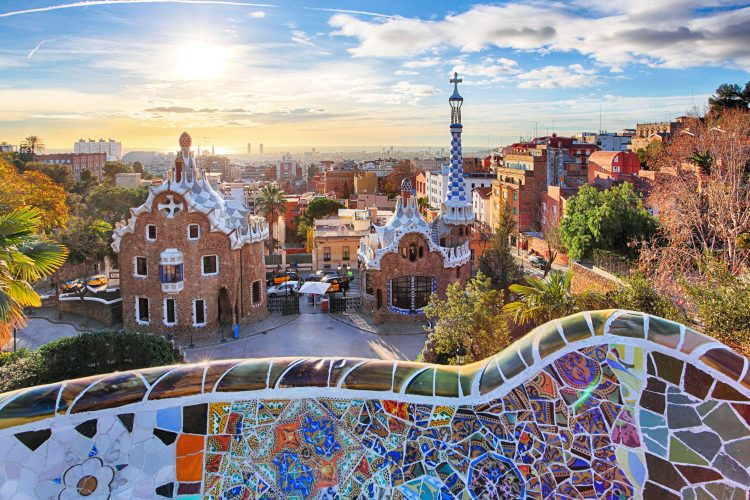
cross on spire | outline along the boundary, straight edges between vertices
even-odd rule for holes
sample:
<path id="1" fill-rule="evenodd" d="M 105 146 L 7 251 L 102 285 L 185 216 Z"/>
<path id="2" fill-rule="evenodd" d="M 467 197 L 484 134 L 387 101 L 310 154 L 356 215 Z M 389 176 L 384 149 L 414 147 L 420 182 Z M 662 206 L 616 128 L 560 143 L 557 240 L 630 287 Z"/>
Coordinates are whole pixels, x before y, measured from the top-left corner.
<path id="1" fill-rule="evenodd" d="M 456 86 L 457 88 L 457 84 L 462 82 L 462 78 L 458 78 L 458 76 L 457 72 L 454 72 L 454 78 L 449 81 L 449 83 L 454 83 Z"/>

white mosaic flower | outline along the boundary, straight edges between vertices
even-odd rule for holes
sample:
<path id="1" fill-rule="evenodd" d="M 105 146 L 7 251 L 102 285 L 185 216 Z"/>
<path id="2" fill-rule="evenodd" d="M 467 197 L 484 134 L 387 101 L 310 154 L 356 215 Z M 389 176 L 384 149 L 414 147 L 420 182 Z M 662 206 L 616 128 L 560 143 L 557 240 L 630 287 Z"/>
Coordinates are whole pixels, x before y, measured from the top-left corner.
<path id="1" fill-rule="evenodd" d="M 114 470 L 111 466 L 104 465 L 103 461 L 98 457 L 91 457 L 85 461 L 70 467 L 64 474 L 62 480 L 64 487 L 57 498 L 61 500 L 87 498 L 109 498 L 111 490 L 110 487 L 114 477 Z"/>

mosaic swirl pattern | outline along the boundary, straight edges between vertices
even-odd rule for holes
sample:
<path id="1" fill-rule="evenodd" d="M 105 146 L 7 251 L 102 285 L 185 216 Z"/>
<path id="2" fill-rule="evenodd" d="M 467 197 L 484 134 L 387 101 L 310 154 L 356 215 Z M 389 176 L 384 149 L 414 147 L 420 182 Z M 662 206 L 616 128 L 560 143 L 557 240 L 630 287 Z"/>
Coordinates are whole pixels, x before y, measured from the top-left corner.
<path id="1" fill-rule="evenodd" d="M 459 369 L 416 363 L 342 359 L 288 359 L 242 360 L 161 368 L 77 380 L 0 395 L 0 498 L 249 498 L 624 498 L 745 498 L 750 485 L 750 377 L 747 360 L 711 339 L 678 324 L 633 312 L 608 310 L 576 315 L 542 326 L 494 357 Z"/>

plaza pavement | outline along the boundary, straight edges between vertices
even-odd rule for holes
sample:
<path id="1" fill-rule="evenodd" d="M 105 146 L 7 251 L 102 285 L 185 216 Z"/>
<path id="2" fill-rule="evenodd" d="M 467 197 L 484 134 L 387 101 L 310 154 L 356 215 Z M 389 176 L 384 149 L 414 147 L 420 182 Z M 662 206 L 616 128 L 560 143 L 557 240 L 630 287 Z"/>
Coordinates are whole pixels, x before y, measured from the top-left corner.
<path id="1" fill-rule="evenodd" d="M 322 314 L 319 305 L 314 309 L 303 304 L 299 315 L 286 316 L 271 314 L 265 320 L 242 328 L 240 340 L 231 339 L 228 332 L 225 337 L 226 342 L 222 343 L 220 334 L 214 334 L 207 338 L 194 339 L 195 348 L 188 348 L 189 339 L 181 339 L 178 343 L 184 351 L 186 360 L 193 362 L 208 359 L 226 359 L 256 357 L 312 356 L 359 357 L 378 359 L 414 360 L 421 351 L 427 337 L 421 325 L 415 324 L 398 325 L 393 324 L 373 325 L 365 315 L 355 313 L 337 314 Z M 35 349 L 52 340 L 75 335 L 82 331 L 99 331 L 107 329 L 103 324 L 91 319 L 88 328 L 81 327 L 81 316 L 65 314 L 62 320 L 57 320 L 55 308 L 42 308 L 33 310 L 27 326 L 17 333 L 17 348 Z M 3 349 L 12 351 L 12 339 Z M 121 324 L 110 329 L 120 330 Z"/>
<path id="2" fill-rule="evenodd" d="M 194 363 L 203 360 L 257 357 L 311 356 L 358 357 L 382 359 L 414 360 L 421 350 L 427 337 L 425 333 L 418 331 L 413 333 L 379 334 L 355 327 L 343 321 L 336 315 L 313 313 L 302 313 L 284 325 L 261 334 L 217 344 L 185 350 L 186 360 Z"/>

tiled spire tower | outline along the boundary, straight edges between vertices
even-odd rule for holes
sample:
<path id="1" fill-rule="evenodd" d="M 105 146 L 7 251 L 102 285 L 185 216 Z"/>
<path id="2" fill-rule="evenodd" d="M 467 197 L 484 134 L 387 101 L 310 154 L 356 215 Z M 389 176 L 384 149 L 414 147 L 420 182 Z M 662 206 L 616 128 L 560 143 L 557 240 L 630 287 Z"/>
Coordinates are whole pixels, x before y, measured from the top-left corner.
<path id="1" fill-rule="evenodd" d="M 463 97 L 459 94 L 457 86 L 462 81 L 455 72 L 454 78 L 449 81 L 454 84 L 454 90 L 448 101 L 451 107 L 451 153 L 449 169 L 449 183 L 446 198 L 441 205 L 441 211 L 442 219 L 445 223 L 455 225 L 467 225 L 473 223 L 473 213 L 471 204 L 466 193 L 462 162 L 462 153 L 461 136 L 462 132 L 461 115 L 461 109 L 463 102 Z"/>

